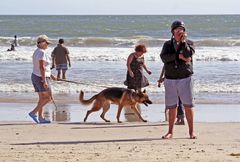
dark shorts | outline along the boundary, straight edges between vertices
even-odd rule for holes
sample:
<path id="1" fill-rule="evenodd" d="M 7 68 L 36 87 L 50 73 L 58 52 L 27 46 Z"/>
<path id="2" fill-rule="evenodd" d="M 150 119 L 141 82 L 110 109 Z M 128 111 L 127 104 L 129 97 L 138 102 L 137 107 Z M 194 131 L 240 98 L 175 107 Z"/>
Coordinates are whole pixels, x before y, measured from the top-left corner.
<path id="1" fill-rule="evenodd" d="M 31 78 L 33 86 L 34 86 L 35 92 L 44 92 L 52 90 L 51 89 L 49 82 L 49 79 L 51 78 L 46 78 L 47 82 L 49 87 L 47 88 L 48 89 L 44 88 L 42 80 L 42 78 L 32 73 Z"/>
<path id="2" fill-rule="evenodd" d="M 56 66 L 56 70 L 65 70 L 65 72 L 68 68 L 67 64 L 59 64 L 57 65 Z"/>

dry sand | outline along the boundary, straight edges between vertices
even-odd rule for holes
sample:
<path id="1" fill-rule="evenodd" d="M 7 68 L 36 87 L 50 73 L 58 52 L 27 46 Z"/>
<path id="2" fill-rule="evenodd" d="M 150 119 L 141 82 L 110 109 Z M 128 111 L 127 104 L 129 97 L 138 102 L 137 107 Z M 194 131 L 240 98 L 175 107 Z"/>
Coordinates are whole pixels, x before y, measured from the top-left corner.
<path id="1" fill-rule="evenodd" d="M 44 162 L 49 161 L 72 161 L 117 162 L 130 162 L 179 161 L 183 162 L 188 161 L 209 161 L 213 162 L 240 161 L 240 123 L 195 123 L 196 132 L 199 138 L 194 140 L 188 138 L 188 130 L 187 126 L 176 126 L 174 132 L 174 138 L 169 140 L 164 140 L 160 137 L 165 134 L 168 127 L 167 123 L 124 123 L 120 124 L 114 123 L 58 123 L 41 125 L 33 124 L 30 122 L 0 122 L 0 161 L 14 162 L 15 161 L 26 161 L 33 162 L 40 161 Z"/>

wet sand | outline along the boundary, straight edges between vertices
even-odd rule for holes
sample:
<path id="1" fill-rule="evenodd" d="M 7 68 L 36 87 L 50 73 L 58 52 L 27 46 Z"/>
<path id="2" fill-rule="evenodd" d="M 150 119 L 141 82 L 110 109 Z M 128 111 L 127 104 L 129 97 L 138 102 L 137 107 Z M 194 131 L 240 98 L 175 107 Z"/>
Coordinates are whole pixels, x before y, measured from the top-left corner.
<path id="1" fill-rule="evenodd" d="M 180 161 L 213 161 L 220 162 L 231 161 L 235 162 L 240 161 L 240 118 L 240 105 L 218 104 L 198 104 L 195 109 L 195 128 L 198 139 L 193 140 L 189 139 L 187 125 L 176 125 L 173 139 L 165 140 L 160 138 L 167 132 L 168 126 L 164 121 L 164 104 L 153 104 L 148 107 L 142 106 L 142 116 L 150 122 L 145 123 L 139 122 L 127 122 L 122 111 L 121 119 L 125 123 L 117 124 L 115 118 L 117 109 L 114 104 L 106 116 L 112 123 L 104 123 L 99 116 L 101 112 L 92 113 L 86 124 L 82 122 L 87 110 L 90 106 L 85 107 L 79 104 L 62 103 L 57 100 L 57 110 L 52 103 L 47 105 L 45 116 L 53 122 L 50 124 L 34 124 L 27 114 L 36 104 L 35 101 L 18 103 L 14 102 L 0 102 L 0 161 L 38 161 L 42 162 L 49 161 L 77 161 L 86 162 L 90 161 L 103 162 L 130 162 L 135 161 L 139 162 Z"/>
<path id="2" fill-rule="evenodd" d="M 195 115 L 195 122 L 240 122 L 240 104 L 197 104 L 194 109 Z M 51 103 L 48 104 L 45 109 L 45 117 L 50 120 L 54 122 L 83 122 L 87 110 L 91 108 L 91 106 L 85 106 L 78 104 L 63 103 L 56 100 L 57 108 Z M 32 121 L 28 114 L 36 105 L 36 103 L 0 103 L 0 121 Z M 165 120 L 164 108 L 164 104 L 152 104 L 147 107 L 141 104 L 141 109 L 143 118 L 144 118 L 150 122 L 161 122 Z M 106 118 L 112 121 L 112 122 L 116 122 L 117 106 L 112 104 L 110 110 L 106 114 Z M 89 117 L 87 121 L 90 122 L 100 122 L 104 121 L 100 118 L 101 110 L 100 111 L 92 113 Z M 122 111 L 120 118 L 122 121 L 126 121 L 126 116 L 124 115 L 124 111 Z"/>

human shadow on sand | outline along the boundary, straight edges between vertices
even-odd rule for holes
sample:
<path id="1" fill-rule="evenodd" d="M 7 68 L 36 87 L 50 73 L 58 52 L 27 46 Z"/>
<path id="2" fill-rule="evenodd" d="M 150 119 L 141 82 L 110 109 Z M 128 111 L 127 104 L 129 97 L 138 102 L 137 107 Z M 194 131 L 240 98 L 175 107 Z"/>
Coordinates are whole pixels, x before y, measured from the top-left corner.
<path id="1" fill-rule="evenodd" d="M 36 125 L 36 123 L 31 123 L 33 122 L 29 123 L 1 123 L 0 126 L 20 126 L 23 125 L 21 126 L 28 125 Z"/>
<path id="2" fill-rule="evenodd" d="M 122 123 L 60 123 L 58 124 L 63 124 L 72 125 L 70 124 L 77 125 L 81 125 L 84 127 L 74 127 L 71 129 L 104 129 L 108 128 L 106 129 L 115 128 L 129 128 L 146 127 L 150 127 L 161 126 L 165 126 L 169 124 L 165 123 L 158 123 L 154 124 L 156 123 L 146 124 L 142 124 L 134 123 L 136 124 Z M 90 126 L 85 126 L 85 125 L 89 125 Z"/>
<path id="3" fill-rule="evenodd" d="M 52 141 L 40 142 L 24 143 L 20 143 L 10 144 L 13 145 L 65 145 L 82 144 L 90 144 L 107 143 L 116 143 L 133 142 L 142 142 L 157 141 L 164 140 L 166 139 L 158 138 L 135 138 L 131 139 L 118 139 L 102 140 L 91 140 L 75 141 Z M 186 138 L 173 138 L 176 139 L 188 139 Z"/>

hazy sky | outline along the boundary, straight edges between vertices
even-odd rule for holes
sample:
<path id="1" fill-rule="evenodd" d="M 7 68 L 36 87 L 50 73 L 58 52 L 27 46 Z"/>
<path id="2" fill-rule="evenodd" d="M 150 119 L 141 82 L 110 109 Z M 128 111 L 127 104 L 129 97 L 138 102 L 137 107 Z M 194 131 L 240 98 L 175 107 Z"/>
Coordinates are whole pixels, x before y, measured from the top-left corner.
<path id="1" fill-rule="evenodd" d="M 17 15 L 21 14 L 28 15 L 36 15 L 34 14 L 43 15 L 50 14 L 57 15 L 59 14 L 64 15 L 68 14 L 81 15 L 121 15 L 136 15 L 143 14 L 141 15 L 152 14 L 156 15 L 195 14 L 240 14 L 240 0 L 2 0 L 0 4 L 0 15 Z"/>

